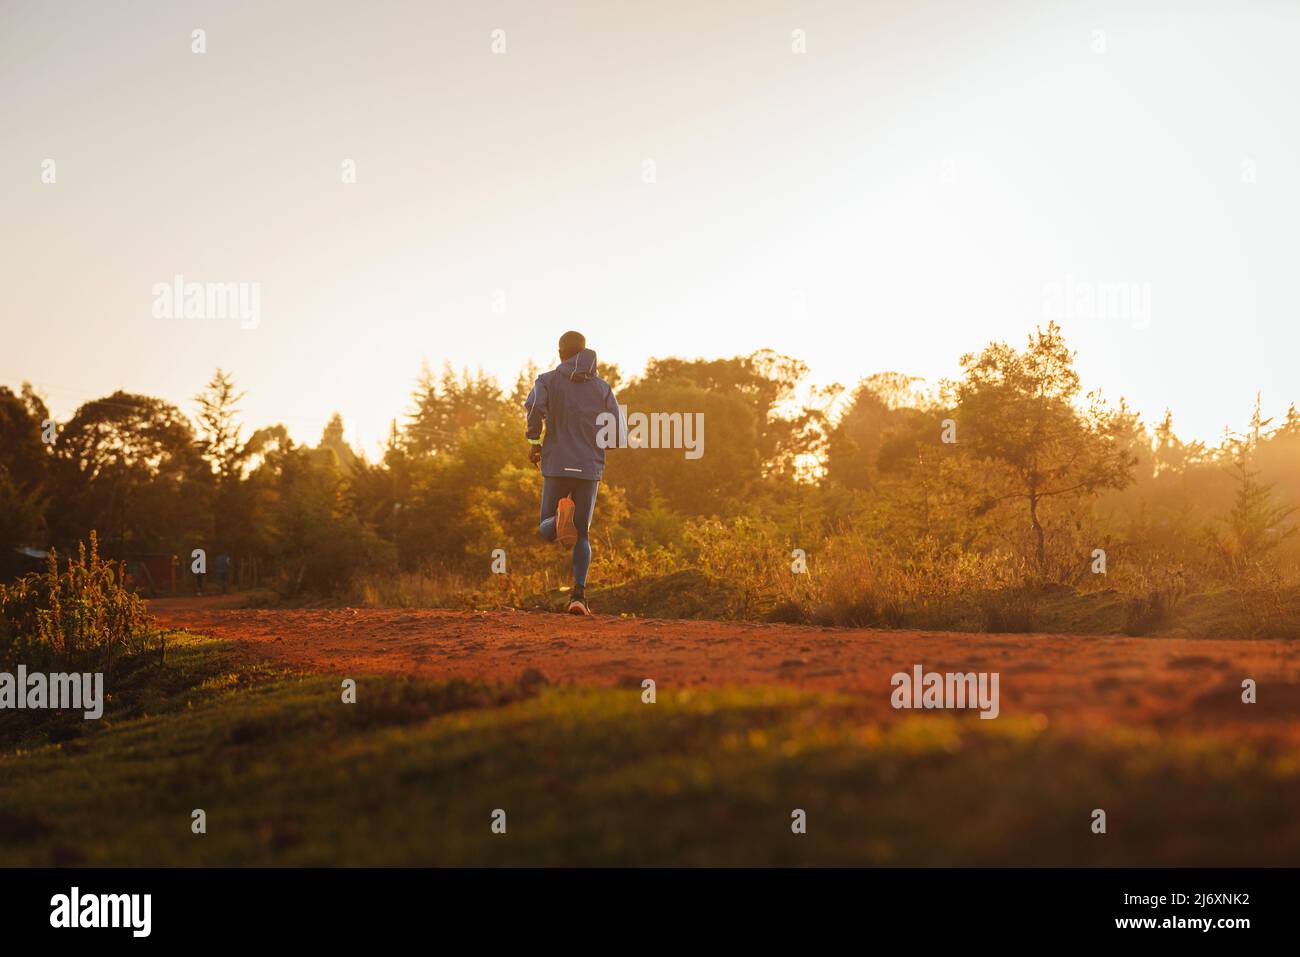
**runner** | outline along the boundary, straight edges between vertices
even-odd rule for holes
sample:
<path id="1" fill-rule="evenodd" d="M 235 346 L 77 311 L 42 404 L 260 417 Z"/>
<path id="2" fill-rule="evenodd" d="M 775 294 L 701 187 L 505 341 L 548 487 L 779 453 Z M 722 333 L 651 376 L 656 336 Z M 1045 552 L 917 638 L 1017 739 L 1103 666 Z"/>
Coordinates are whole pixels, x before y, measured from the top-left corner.
<path id="1" fill-rule="evenodd" d="M 543 482 L 539 530 L 542 537 L 572 549 L 573 586 L 567 611 L 572 614 L 591 615 L 584 591 L 591 558 L 589 529 L 605 461 L 605 450 L 597 440 L 599 415 L 609 412 L 616 418 L 620 442 L 627 431 L 612 388 L 596 374 L 596 353 L 587 347 L 584 335 L 570 330 L 559 339 L 560 366 L 539 376 L 526 400 L 529 461 L 540 466 Z"/>

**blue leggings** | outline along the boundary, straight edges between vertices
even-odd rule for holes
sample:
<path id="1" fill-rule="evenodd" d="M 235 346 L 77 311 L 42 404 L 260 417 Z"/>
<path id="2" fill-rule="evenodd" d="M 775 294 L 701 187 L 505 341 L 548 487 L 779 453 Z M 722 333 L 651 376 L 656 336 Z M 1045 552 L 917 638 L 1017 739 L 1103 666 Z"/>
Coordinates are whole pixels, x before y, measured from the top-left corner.
<path id="1" fill-rule="evenodd" d="M 584 588 L 591 559 L 591 549 L 589 539 L 589 528 L 593 514 L 599 481 L 565 477 L 544 477 L 539 530 L 542 539 L 553 542 L 557 539 L 556 522 L 556 511 L 559 501 L 567 495 L 571 495 L 575 503 L 574 520 L 578 536 L 572 555 L 574 587 L 580 589 Z"/>

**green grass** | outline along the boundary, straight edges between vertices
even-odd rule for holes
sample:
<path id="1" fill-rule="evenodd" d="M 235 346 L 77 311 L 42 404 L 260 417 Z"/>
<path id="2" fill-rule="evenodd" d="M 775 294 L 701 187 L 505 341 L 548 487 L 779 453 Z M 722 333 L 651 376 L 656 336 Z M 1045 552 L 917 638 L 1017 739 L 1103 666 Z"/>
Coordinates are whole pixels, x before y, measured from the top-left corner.
<path id="1" fill-rule="evenodd" d="M 134 694 L 110 703 L 110 717 L 56 743 L 5 749 L 0 761 L 0 863 L 117 865 L 890 864 L 1300 864 L 1300 760 L 1282 747 L 1123 727 L 1085 740 L 1058 736 L 1034 719 L 1006 715 L 994 721 L 932 713 L 879 723 L 858 699 L 773 688 L 660 691 L 657 704 L 642 704 L 640 688 L 604 689 L 411 681 L 358 676 L 358 704 L 342 705 L 338 677 L 301 676 L 233 663 L 220 641 L 175 639 L 168 667 L 137 675 Z M 1108 810 L 1109 834 L 1090 834 L 1090 813 L 1096 806 Z M 489 816 L 496 807 L 507 810 L 508 833 L 492 835 Z M 208 834 L 189 831 L 193 808 L 207 810 Z M 808 812 L 808 834 L 789 831 L 793 808 Z"/>
<path id="2" fill-rule="evenodd" d="M 1001 631 L 1093 635 L 1133 634 L 1168 637 L 1209 637 L 1300 638 L 1300 586 L 1285 586 L 1276 595 L 1223 588 L 1183 595 L 1165 615 L 1133 617 L 1134 597 L 1113 588 L 1082 590 L 1057 585 L 1034 590 L 1017 589 L 961 596 L 903 607 L 894 616 L 879 614 L 854 617 L 825 606 L 810 608 L 758 597 L 747 602 L 741 587 L 691 569 L 606 588 L 594 587 L 588 592 L 593 608 L 602 614 L 642 617 L 725 620 L 754 618 L 791 623 L 973 632 Z M 527 596 L 521 607 L 538 610 L 562 610 L 568 594 L 555 593 Z"/>

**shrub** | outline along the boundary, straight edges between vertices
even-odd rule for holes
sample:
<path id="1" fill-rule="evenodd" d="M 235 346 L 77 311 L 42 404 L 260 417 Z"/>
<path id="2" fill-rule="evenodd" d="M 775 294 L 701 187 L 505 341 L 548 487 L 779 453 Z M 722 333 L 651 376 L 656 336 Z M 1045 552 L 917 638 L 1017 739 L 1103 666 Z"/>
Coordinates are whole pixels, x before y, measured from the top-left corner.
<path id="1" fill-rule="evenodd" d="M 1146 635 L 1171 624 L 1177 607 L 1186 594 L 1193 577 L 1191 571 L 1171 556 L 1158 552 L 1147 554 L 1135 553 L 1117 578 L 1117 583 L 1127 596 L 1123 632 L 1129 635 Z"/>
<path id="2" fill-rule="evenodd" d="M 1125 616 L 1122 629 L 1125 634 L 1132 636 L 1147 635 L 1170 623 L 1176 599 L 1169 594 L 1159 589 L 1154 589 L 1146 594 L 1129 598 L 1125 607 Z"/>
<path id="3" fill-rule="evenodd" d="M 56 552 L 50 549 L 46 573 L 28 575 L 9 585 L 0 585 L 0 659 L 7 667 L 22 663 L 31 667 L 110 672 L 114 661 L 151 650 L 162 651 L 163 643 L 142 598 L 126 587 L 124 565 L 100 560 L 96 534 L 91 531 L 89 552 L 82 542 L 77 555 L 60 574 Z"/>
<path id="4" fill-rule="evenodd" d="M 1037 610 L 1033 592 L 1028 587 L 1016 587 L 984 593 L 979 600 L 983 631 L 999 633 L 1027 633 L 1037 629 Z"/>
<path id="5" fill-rule="evenodd" d="M 1286 576 L 1271 562 L 1260 561 L 1238 568 L 1233 576 L 1235 599 L 1240 608 L 1240 619 L 1253 637 L 1268 638 L 1294 638 L 1298 636 L 1296 590 L 1285 583 L 1288 576 L 1294 581 L 1294 575 Z"/>
<path id="6" fill-rule="evenodd" d="M 283 551 L 277 589 L 283 597 L 296 597 L 306 593 L 319 596 L 342 596 L 353 590 L 358 576 L 391 574 L 396 568 L 396 552 L 394 547 L 353 516 L 323 517 L 314 523 L 301 526 L 297 538 Z"/>

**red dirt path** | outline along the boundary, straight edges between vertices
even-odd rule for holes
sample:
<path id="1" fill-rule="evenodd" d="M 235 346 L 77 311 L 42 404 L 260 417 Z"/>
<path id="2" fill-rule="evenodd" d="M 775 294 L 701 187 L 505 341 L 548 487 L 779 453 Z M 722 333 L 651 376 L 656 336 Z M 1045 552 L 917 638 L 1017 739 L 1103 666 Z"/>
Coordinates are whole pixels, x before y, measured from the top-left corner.
<path id="1" fill-rule="evenodd" d="M 296 669 L 356 676 L 376 674 L 514 681 L 527 669 L 538 669 L 550 682 L 601 686 L 632 685 L 653 677 L 660 690 L 701 685 L 775 685 L 854 694 L 884 719 L 905 714 L 889 707 L 890 676 L 922 664 L 926 671 L 998 671 L 1002 716 L 1031 716 L 1060 728 L 1121 722 L 1283 737 L 1300 744 L 1300 644 L 1266 640 L 1134 638 L 1036 634 L 1013 635 L 828 628 L 735 622 L 573 617 L 543 613 L 357 609 L 263 610 L 234 609 L 220 597 L 155 600 L 150 607 L 163 626 L 236 641 L 249 656 L 278 661 Z M 1243 678 L 1257 681 L 1259 704 L 1245 706 L 1240 699 Z"/>

